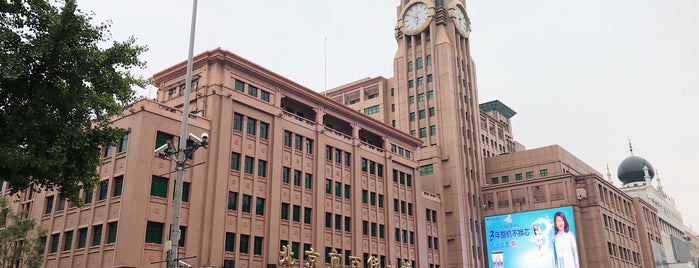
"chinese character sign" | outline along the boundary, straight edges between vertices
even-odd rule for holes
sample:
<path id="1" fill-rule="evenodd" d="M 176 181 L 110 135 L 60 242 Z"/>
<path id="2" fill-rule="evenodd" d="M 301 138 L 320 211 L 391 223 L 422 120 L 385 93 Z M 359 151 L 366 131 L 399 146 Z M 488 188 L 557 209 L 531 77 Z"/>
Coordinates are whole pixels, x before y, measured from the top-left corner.
<path id="1" fill-rule="evenodd" d="M 494 268 L 540 267 L 569 268 L 580 268 L 572 207 L 564 207 L 502 215 L 485 217 L 486 239 L 489 262 L 489 267 Z"/>

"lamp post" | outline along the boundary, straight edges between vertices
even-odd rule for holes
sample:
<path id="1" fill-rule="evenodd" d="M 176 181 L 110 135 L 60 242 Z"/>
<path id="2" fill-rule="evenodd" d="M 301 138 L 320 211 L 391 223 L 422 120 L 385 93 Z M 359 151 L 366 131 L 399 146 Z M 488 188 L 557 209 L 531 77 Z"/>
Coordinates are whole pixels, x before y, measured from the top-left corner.
<path id="1" fill-rule="evenodd" d="M 183 112 L 178 150 L 176 164 L 176 177 L 174 193 L 173 216 L 170 231 L 170 240 L 171 250 L 167 257 L 167 266 L 170 268 L 177 268 L 179 263 L 178 252 L 178 245 L 180 237 L 180 215 L 182 199 L 181 195 L 183 186 L 183 179 L 186 159 L 185 150 L 187 147 L 188 127 L 189 105 L 192 77 L 193 51 L 196 23 L 197 0 L 193 0 L 189 46 L 186 74 L 186 80 L 184 96 Z"/>

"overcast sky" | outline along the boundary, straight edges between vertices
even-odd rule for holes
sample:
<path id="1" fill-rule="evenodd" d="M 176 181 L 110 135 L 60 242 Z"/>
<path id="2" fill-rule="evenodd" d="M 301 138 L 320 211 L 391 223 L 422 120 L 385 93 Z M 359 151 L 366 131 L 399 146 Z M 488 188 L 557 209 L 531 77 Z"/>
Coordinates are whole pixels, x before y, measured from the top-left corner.
<path id="1" fill-rule="evenodd" d="M 699 178 L 689 167 L 699 164 L 699 118 L 699 45 L 699 0 L 540 1 L 502 0 L 473 0 L 466 3 L 472 24 L 471 45 L 476 66 L 480 103 L 498 99 L 519 113 L 512 118 L 515 139 L 530 149 L 557 143 L 605 175 L 607 164 L 618 186 L 616 170 L 620 162 L 629 155 L 628 140 L 632 141 L 635 155 L 647 158 L 661 176 L 665 191 L 673 195 L 686 223 L 699 230 L 699 214 L 694 206 L 698 202 Z M 279 1 L 199 1 L 195 50 L 195 54 L 219 47 L 233 52 L 316 91 L 321 91 L 366 77 L 393 77 L 392 62 L 397 47 L 394 32 L 398 0 L 359 0 L 347 1 L 313 0 Z M 192 1 L 139 0 L 104 1 L 100 0 L 79 0 L 80 9 L 95 12 L 96 21 L 112 20 L 112 38 L 123 41 L 131 34 L 151 49 L 142 56 L 148 63 L 148 69 L 135 71 L 145 77 L 187 59 Z M 142 95 L 155 97 L 154 89 L 138 91 Z"/>

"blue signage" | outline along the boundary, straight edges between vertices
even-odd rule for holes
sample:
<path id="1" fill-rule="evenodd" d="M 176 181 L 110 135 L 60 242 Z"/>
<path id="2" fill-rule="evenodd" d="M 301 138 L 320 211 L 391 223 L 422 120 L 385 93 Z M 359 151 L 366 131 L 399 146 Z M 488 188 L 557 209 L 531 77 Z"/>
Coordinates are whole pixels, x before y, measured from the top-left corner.
<path id="1" fill-rule="evenodd" d="M 486 242 L 488 253 L 489 267 L 496 268 L 538 267 L 555 268 L 579 268 L 579 260 L 572 207 L 564 207 L 533 211 L 487 217 L 485 218 Z"/>

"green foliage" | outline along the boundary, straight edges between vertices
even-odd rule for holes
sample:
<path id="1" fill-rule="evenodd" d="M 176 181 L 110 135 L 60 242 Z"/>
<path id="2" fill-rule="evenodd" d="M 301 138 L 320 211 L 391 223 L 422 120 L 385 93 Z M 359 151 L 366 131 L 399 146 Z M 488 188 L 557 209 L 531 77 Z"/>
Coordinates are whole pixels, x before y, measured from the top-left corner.
<path id="1" fill-rule="evenodd" d="M 24 267 L 33 268 L 40 267 L 43 262 L 44 244 L 39 237 L 47 235 L 45 230 L 37 230 L 35 220 L 24 215 L 19 215 L 13 212 L 8 206 L 8 201 L 4 197 L 0 197 L 0 268 L 11 267 Z"/>
<path id="2" fill-rule="evenodd" d="M 114 145 L 126 134 L 127 130 L 110 127 L 110 118 L 121 113 L 124 106 L 134 100 L 133 86 L 145 86 L 146 80 L 132 74 L 129 70 L 133 68 L 143 68 L 145 63 L 137 58 L 147 47 L 136 45 L 133 37 L 123 42 L 109 42 L 109 24 L 92 25 L 92 17 L 77 8 L 75 0 L 66 0 L 61 8 L 53 5 L 54 1 L 36 0 L 9 0 L 0 2 L 0 100 L 0 178 L 9 182 L 11 192 L 15 193 L 28 189 L 49 189 L 61 191 L 73 202 L 79 204 L 79 192 L 81 188 L 92 189 L 98 180 L 97 168 L 100 162 L 100 147 Z"/>

